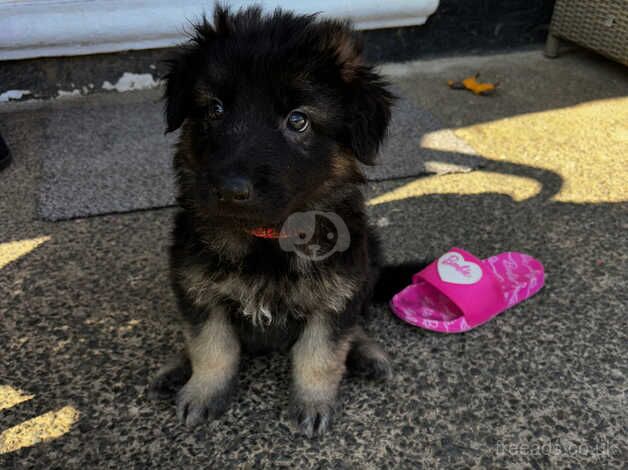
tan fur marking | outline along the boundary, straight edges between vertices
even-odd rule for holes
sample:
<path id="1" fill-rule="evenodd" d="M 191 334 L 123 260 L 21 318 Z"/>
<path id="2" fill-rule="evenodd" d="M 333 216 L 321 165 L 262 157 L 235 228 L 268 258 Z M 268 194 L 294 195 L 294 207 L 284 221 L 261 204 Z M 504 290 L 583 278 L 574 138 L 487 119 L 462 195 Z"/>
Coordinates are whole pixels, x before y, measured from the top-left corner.
<path id="1" fill-rule="evenodd" d="M 349 178 L 353 178 L 360 175 L 360 171 L 353 157 L 345 153 L 338 152 L 333 154 L 331 161 L 331 171 L 332 177 L 343 180 Z"/>
<path id="2" fill-rule="evenodd" d="M 333 400 L 345 370 L 345 361 L 351 342 L 349 337 L 343 339 L 339 342 L 335 343 L 331 341 L 331 330 L 324 316 L 316 315 L 309 319 L 301 337 L 295 345 L 292 352 L 293 362 L 294 385 L 298 395 L 304 401 L 324 402 Z"/>
<path id="3" fill-rule="evenodd" d="M 341 77 L 346 82 L 350 82 L 355 78 L 356 70 L 364 64 L 363 58 L 357 49 L 354 38 L 350 35 L 345 33 L 338 38 L 336 47 L 338 63 L 341 67 Z"/>
<path id="4" fill-rule="evenodd" d="M 366 182 L 364 175 L 351 151 L 346 149 L 339 149 L 332 154 L 330 164 L 330 170 L 331 176 L 321 185 L 313 191 L 309 196 L 312 201 L 317 201 L 322 197 L 328 197 L 330 193 L 337 194 L 340 188 L 347 185 L 347 183 L 357 184 L 361 184 Z"/>
<path id="5" fill-rule="evenodd" d="M 177 273 L 181 285 L 194 303 L 202 308 L 213 308 L 219 298 L 223 296 L 237 301 L 242 307 L 241 313 L 251 319 L 252 323 L 258 326 L 268 325 L 277 319 L 277 312 L 273 312 L 270 307 L 277 298 L 282 298 L 289 302 L 286 306 L 294 316 L 301 317 L 315 311 L 334 313 L 342 312 L 358 287 L 358 283 L 354 280 L 337 274 L 331 274 L 320 277 L 310 273 L 315 267 L 311 261 L 306 260 L 304 266 L 300 266 L 303 270 L 303 277 L 296 283 L 287 281 L 274 283 L 267 283 L 244 280 L 237 274 L 216 280 L 200 266 L 194 265 L 180 269 Z"/>
<path id="6" fill-rule="evenodd" d="M 224 311 L 219 309 L 212 312 L 199 333 L 195 335 L 187 334 L 187 350 L 192 366 L 193 373 L 189 383 L 204 394 L 211 393 L 224 387 L 233 376 L 237 368 L 239 358 L 240 348 L 237 336 Z"/>

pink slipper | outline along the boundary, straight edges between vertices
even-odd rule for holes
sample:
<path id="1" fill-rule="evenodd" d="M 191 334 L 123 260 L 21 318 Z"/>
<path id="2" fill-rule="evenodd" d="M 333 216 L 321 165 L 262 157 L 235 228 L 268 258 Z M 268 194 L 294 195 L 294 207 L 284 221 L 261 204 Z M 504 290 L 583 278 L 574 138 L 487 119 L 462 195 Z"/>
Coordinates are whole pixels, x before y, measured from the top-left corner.
<path id="1" fill-rule="evenodd" d="M 507 252 L 482 260 L 459 248 L 452 249 L 418 273 L 413 276 L 412 284 L 394 296 L 390 303 L 393 312 L 401 319 L 416 326 L 434 331 L 446 333 L 458 333 L 470 330 L 488 321 L 507 309 L 523 301 L 537 293 L 544 286 L 544 267 L 539 261 L 523 253 Z"/>

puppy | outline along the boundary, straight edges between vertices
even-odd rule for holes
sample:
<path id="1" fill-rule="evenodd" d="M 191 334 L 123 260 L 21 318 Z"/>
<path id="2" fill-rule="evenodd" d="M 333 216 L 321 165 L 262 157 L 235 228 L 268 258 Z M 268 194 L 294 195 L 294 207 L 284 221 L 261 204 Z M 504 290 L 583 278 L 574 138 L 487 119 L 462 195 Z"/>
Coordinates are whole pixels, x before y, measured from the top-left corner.
<path id="1" fill-rule="evenodd" d="M 290 351 L 292 361 L 293 411 L 299 429 L 308 436 L 322 434 L 330 424 L 338 388 L 346 370 L 387 378 L 392 372 L 386 354 L 360 327 L 378 272 L 379 256 L 376 239 L 368 225 L 360 186 L 365 182 L 358 163 L 372 164 L 388 125 L 393 97 L 382 80 L 363 60 L 361 43 L 347 23 L 279 11 L 265 16 L 258 7 L 233 12 L 218 6 L 212 24 L 204 20 L 196 26 L 192 40 L 169 63 L 165 89 L 167 133 L 181 128 L 174 161 L 178 184 L 178 211 L 170 254 L 171 279 L 185 326 L 185 354 L 161 371 L 151 389 L 158 395 L 185 381 L 175 397 L 179 421 L 191 426 L 216 417 L 224 411 L 235 387 L 242 352 L 258 353 L 277 349 Z"/>

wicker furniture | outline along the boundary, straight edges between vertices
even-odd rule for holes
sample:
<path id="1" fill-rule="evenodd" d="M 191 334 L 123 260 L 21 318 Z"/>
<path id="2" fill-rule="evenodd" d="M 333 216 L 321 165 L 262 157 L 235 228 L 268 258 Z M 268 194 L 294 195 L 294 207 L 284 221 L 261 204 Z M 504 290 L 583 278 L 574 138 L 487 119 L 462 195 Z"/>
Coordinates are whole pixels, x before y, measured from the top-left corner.
<path id="1" fill-rule="evenodd" d="M 628 66 L 628 0 L 557 0 L 555 6 L 545 50 L 545 55 L 552 58 L 557 56 L 560 39 L 565 39 L 592 50 L 624 64 Z"/>

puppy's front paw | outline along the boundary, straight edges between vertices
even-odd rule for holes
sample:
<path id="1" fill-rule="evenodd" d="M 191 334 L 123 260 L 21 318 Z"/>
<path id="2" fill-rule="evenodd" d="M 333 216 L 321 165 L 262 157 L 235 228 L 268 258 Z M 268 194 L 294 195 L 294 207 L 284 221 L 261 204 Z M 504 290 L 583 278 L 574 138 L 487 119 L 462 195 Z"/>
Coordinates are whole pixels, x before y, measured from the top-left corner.
<path id="1" fill-rule="evenodd" d="M 393 373 L 390 361 L 387 355 L 380 345 L 366 336 L 363 330 L 348 354 L 346 361 L 347 368 L 351 375 L 361 376 L 372 379 L 386 381 L 392 378 Z"/>
<path id="2" fill-rule="evenodd" d="M 299 430 L 309 438 L 322 435 L 329 429 L 334 412 L 334 408 L 332 404 L 325 402 L 308 402 L 298 401 L 293 404 L 293 415 Z"/>
<path id="3" fill-rule="evenodd" d="M 178 392 L 176 401 L 177 415 L 180 422 L 190 427 L 194 426 L 206 421 L 217 418 L 225 412 L 229 401 L 231 397 L 230 388 L 224 388 L 217 390 L 213 387 L 211 383 L 202 383 L 192 379 Z"/>
<path id="4" fill-rule="evenodd" d="M 352 349 L 347 358 L 346 366 L 349 372 L 352 376 L 364 377 L 372 380 L 387 381 L 393 377 L 393 371 L 389 360 L 386 355 L 382 354 L 375 355 L 371 354 L 364 354 L 360 351 Z"/>
<path id="5" fill-rule="evenodd" d="M 192 374 L 192 370 L 188 360 L 178 359 L 171 362 L 161 370 L 150 384 L 148 388 L 148 398 L 155 400 L 172 399 L 176 394 L 185 384 L 190 378 Z"/>

